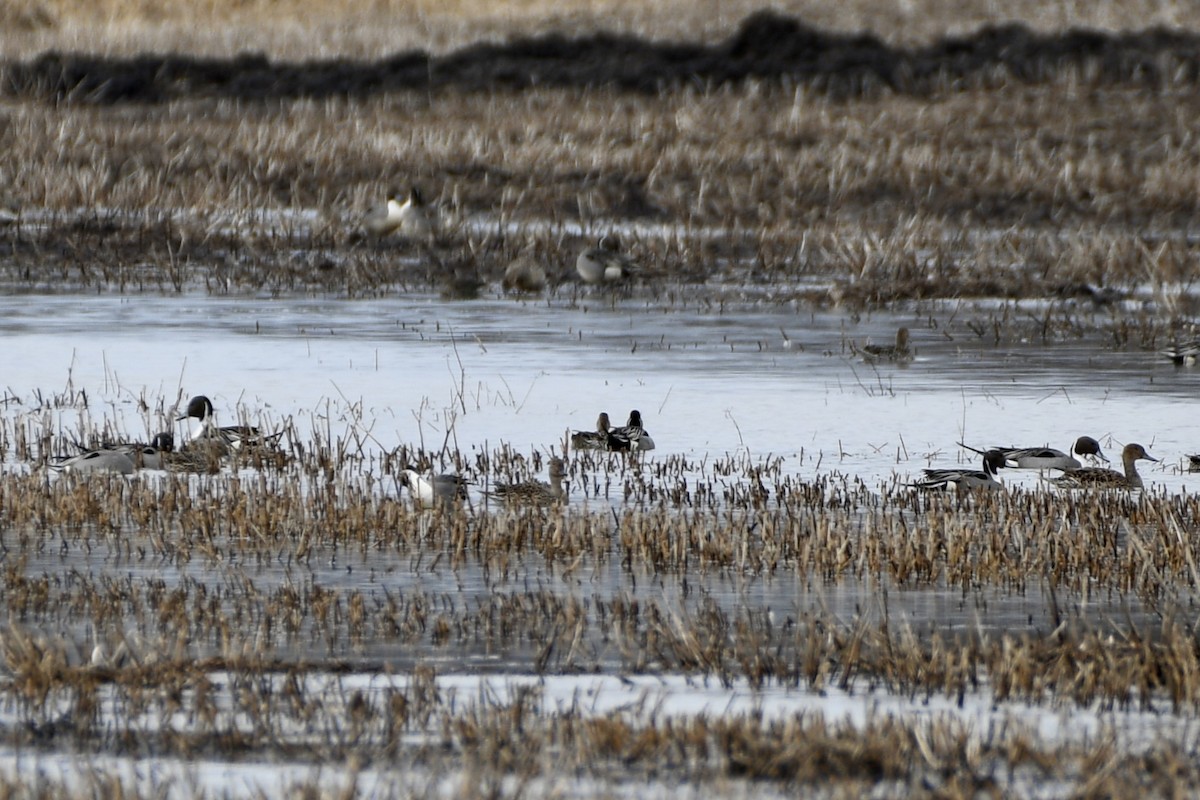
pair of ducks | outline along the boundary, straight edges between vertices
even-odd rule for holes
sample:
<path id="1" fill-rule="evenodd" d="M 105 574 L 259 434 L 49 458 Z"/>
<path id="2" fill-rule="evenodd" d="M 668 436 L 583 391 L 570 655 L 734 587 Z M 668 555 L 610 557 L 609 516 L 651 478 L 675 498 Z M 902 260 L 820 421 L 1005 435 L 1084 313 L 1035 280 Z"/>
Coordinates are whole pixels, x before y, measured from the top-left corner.
<path id="1" fill-rule="evenodd" d="M 423 475 L 410 467 L 400 471 L 396 479 L 399 487 L 407 488 L 417 504 L 423 506 L 443 506 L 456 503 L 466 499 L 469 482 L 460 476 L 451 474 Z M 548 472 L 550 484 L 535 480 L 508 484 L 496 484 L 488 495 L 509 503 L 531 505 L 548 505 L 560 502 L 566 498 L 566 491 L 562 484 L 566 473 L 564 460 L 554 456 L 549 463 Z"/>
<path id="2" fill-rule="evenodd" d="M 632 261 L 619 251 L 619 243 L 614 235 L 607 235 L 600 238 L 597 246 L 588 248 L 581 252 L 576 261 L 576 272 L 583 282 L 590 285 L 616 285 L 629 279 L 635 272 Z M 543 267 L 528 256 L 520 256 L 512 261 L 506 268 L 502 281 L 503 288 L 508 291 L 529 293 L 541 291 L 547 284 L 547 276 Z"/>
<path id="3" fill-rule="evenodd" d="M 1023 448 L 1012 447 L 994 448 L 984 451 L 959 443 L 962 447 L 983 455 L 983 470 L 955 469 L 925 469 L 925 479 L 913 485 L 920 488 L 940 488 L 954 485 L 961 489 L 998 488 L 1002 485 L 995 478 L 1001 468 L 1032 469 L 1042 470 L 1053 469 L 1062 470 L 1063 474 L 1051 480 L 1055 485 L 1065 488 L 1092 489 L 1134 489 L 1143 487 L 1143 481 L 1136 468 L 1136 460 L 1156 461 L 1141 444 L 1131 443 L 1122 449 L 1123 473 L 1103 467 L 1084 467 L 1076 456 L 1107 462 L 1097 440 L 1088 436 L 1081 436 L 1074 443 L 1069 454 L 1047 447 Z"/>
<path id="4" fill-rule="evenodd" d="M 190 467 L 218 460 L 229 453 L 272 446 L 282 435 L 282 431 L 264 435 L 257 427 L 245 425 L 217 427 L 213 405 L 208 397 L 202 395 L 191 398 L 184 414 L 178 417 L 177 421 L 192 419 L 198 420 L 183 451 L 176 453 L 174 446 L 174 436 L 170 431 L 157 434 L 150 444 L 134 443 L 111 443 L 56 462 L 52 468 L 81 474 L 94 474 L 107 473 L 128 475 L 140 468 L 156 470 L 164 469 L 171 465 Z"/>
<path id="5" fill-rule="evenodd" d="M 602 412 L 598 417 L 596 431 L 577 431 L 571 435 L 572 446 L 577 449 L 589 449 L 622 452 L 642 452 L 655 449 L 655 442 L 645 430 L 640 412 L 636 409 L 631 411 L 626 426 L 612 428 L 608 413 Z"/>

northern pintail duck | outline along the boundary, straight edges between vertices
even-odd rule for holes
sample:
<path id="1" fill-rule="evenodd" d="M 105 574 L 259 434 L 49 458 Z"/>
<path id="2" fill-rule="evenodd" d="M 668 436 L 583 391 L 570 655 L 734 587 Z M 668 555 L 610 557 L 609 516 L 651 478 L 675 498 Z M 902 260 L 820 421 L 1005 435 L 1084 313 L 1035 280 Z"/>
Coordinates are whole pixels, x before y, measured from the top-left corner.
<path id="1" fill-rule="evenodd" d="M 600 238 L 597 246 L 585 249 L 577 258 L 576 269 L 581 279 L 587 284 L 616 283 L 624 280 L 633 274 L 633 265 L 629 258 L 619 252 L 615 237 L 608 235 Z"/>
<path id="2" fill-rule="evenodd" d="M 21 210 L 19 205 L 11 195 L 0 195 L 0 225 L 11 224 L 17 222 L 20 218 L 20 214 Z"/>
<path id="3" fill-rule="evenodd" d="M 576 431 L 571 436 L 572 447 L 579 449 L 591 449 L 604 450 L 609 448 L 609 434 L 611 427 L 609 416 L 606 412 L 601 412 L 597 420 L 595 431 Z"/>
<path id="4" fill-rule="evenodd" d="M 363 226 L 368 233 L 381 238 L 398 232 L 407 237 L 415 239 L 427 239 L 432 236 L 433 228 L 427 208 L 420 190 L 414 185 L 406 198 L 402 203 L 398 193 L 391 194 L 384 205 L 371 210 L 364 219 Z"/>
<path id="5" fill-rule="evenodd" d="M 451 474 L 429 475 L 422 475 L 412 468 L 406 468 L 399 472 L 396 479 L 399 486 L 408 488 L 414 499 L 422 505 L 432 505 L 436 503 L 446 503 L 466 498 L 468 481 L 460 476 Z"/>
<path id="6" fill-rule="evenodd" d="M 610 430 L 607 439 L 608 449 L 616 451 L 624 451 L 637 452 L 653 450 L 655 446 L 654 441 L 644 429 L 640 412 L 636 409 L 631 411 L 626 425 L 621 427 Z"/>
<path id="7" fill-rule="evenodd" d="M 1083 465 L 1075 456 L 1085 456 L 1097 461 L 1108 461 L 1101 451 L 1098 441 L 1090 436 L 1081 436 L 1072 445 L 1070 454 L 1048 447 L 998 447 L 990 449 L 1002 453 L 1006 459 L 1006 467 L 1018 469 L 1058 469 L 1066 471 L 1080 469 Z M 960 446 L 982 455 L 988 451 L 977 449 L 959 442 Z"/>
<path id="8" fill-rule="evenodd" d="M 131 474 L 137 469 L 133 458 L 125 452 L 113 449 L 95 449 L 59 461 L 51 465 L 54 469 L 80 474 L 89 475 L 105 473 L 127 475 Z"/>
<path id="9" fill-rule="evenodd" d="M 1143 445 L 1132 443 L 1125 446 L 1122 451 L 1124 474 L 1111 469 L 1093 467 L 1068 471 L 1058 478 L 1054 479 L 1055 484 L 1064 488 L 1127 489 L 1143 488 L 1143 481 L 1134 464 L 1138 460 L 1159 461 L 1147 453 Z"/>
<path id="10" fill-rule="evenodd" d="M 271 446 L 282 436 L 282 431 L 264 435 L 257 427 L 244 425 L 218 427 L 215 423 L 215 416 L 212 402 L 205 396 L 201 395 L 190 399 L 185 414 L 178 417 L 178 421 L 196 419 L 189 441 L 195 443 L 203 440 L 210 444 L 215 441 L 234 451 L 250 448 L 259 448 Z"/>
<path id="11" fill-rule="evenodd" d="M 912 359 L 913 355 L 909 345 L 910 333 L 908 327 L 900 327 L 897 332 L 894 344 L 886 345 L 866 344 L 861 349 L 864 361 L 907 361 Z"/>
<path id="12" fill-rule="evenodd" d="M 567 496 L 562 484 L 566 473 L 563 458 L 554 457 L 550 459 L 548 468 L 549 484 L 537 480 L 510 484 L 497 484 L 490 494 L 509 503 L 532 505 L 548 505 L 562 501 Z"/>
<path id="13" fill-rule="evenodd" d="M 1190 366 L 1195 364 L 1200 356 L 1200 339 L 1173 344 L 1160 352 L 1173 363 L 1178 366 Z"/>
<path id="14" fill-rule="evenodd" d="M 106 443 L 95 449 L 86 450 L 77 455 L 60 461 L 52 465 L 55 468 L 79 473 L 108 472 L 122 474 L 131 474 L 135 469 L 143 468 L 156 470 L 163 469 L 163 456 L 173 450 L 174 437 L 170 432 L 164 432 L 155 436 L 150 444 L 138 443 Z"/>
<path id="15" fill-rule="evenodd" d="M 996 489 L 1002 486 L 996 478 L 998 471 L 1006 466 L 1006 458 L 999 450 L 990 450 L 983 455 L 983 470 L 960 469 L 956 468 L 946 469 L 923 469 L 924 478 L 911 486 L 925 489 L 944 488 L 954 484 L 959 490 L 983 489 Z"/>
<path id="16" fill-rule="evenodd" d="M 502 286 L 507 292 L 524 293 L 534 293 L 542 291 L 547 286 L 547 276 L 544 267 L 528 255 L 521 255 L 507 265 L 502 281 Z"/>
<path id="17" fill-rule="evenodd" d="M 100 449 L 107 450 L 114 450 L 125 454 L 130 457 L 138 468 L 157 470 L 165 469 L 165 456 L 173 452 L 174 448 L 174 435 L 170 432 L 161 432 L 155 436 L 149 444 L 135 443 L 106 444 Z"/>
<path id="18" fill-rule="evenodd" d="M 1192 455 L 1187 455 L 1188 463 L 1188 472 L 1191 473 L 1200 472 L 1200 454 L 1194 454 Z"/>

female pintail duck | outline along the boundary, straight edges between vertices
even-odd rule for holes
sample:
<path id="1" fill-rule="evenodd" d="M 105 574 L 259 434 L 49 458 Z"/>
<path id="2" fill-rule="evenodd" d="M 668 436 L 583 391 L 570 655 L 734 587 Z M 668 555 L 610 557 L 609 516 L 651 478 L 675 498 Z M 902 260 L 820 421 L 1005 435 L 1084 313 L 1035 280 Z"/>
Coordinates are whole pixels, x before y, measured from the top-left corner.
<path id="1" fill-rule="evenodd" d="M 1080 436 L 1072 446 L 1070 454 L 1048 447 L 1032 447 L 1028 448 L 1008 447 L 990 448 L 1001 453 L 1006 457 L 1006 467 L 1018 469 L 1058 469 L 1066 471 L 1081 469 L 1082 463 L 1074 456 L 1084 456 L 1096 461 L 1108 461 L 1101 451 L 1098 441 L 1090 436 Z M 960 446 L 979 454 L 986 454 L 984 450 L 977 449 L 959 442 Z"/>
<path id="2" fill-rule="evenodd" d="M 610 284 L 620 282 L 633 275 L 633 266 L 630 260 L 618 251 L 618 244 L 614 235 L 602 236 L 597 246 L 585 249 L 577 258 L 576 269 L 581 279 L 586 283 L 594 285 L 603 283 Z"/>
<path id="3" fill-rule="evenodd" d="M 548 468 L 549 484 L 539 481 L 529 481 L 511 484 L 497 484 L 490 494 L 495 497 L 514 504 L 539 505 L 548 505 L 565 500 L 566 493 L 562 483 L 566 473 L 563 458 L 555 457 L 550 459 Z"/>
<path id="4" fill-rule="evenodd" d="M 178 417 L 178 421 L 196 419 L 189 441 L 194 443 L 202 440 L 217 441 L 232 451 L 272 446 L 282 435 L 282 431 L 264 435 L 257 427 L 244 425 L 218 427 L 215 423 L 215 416 L 212 402 L 205 396 L 194 396 L 189 402 L 185 414 Z"/>
<path id="5" fill-rule="evenodd" d="M 371 210 L 364 219 L 363 226 L 368 233 L 381 238 L 398 232 L 407 237 L 415 239 L 427 239 L 432 236 L 433 228 L 425 202 L 419 189 L 413 185 L 406 199 L 401 203 L 399 193 L 390 194 L 385 205 Z"/>
<path id="6" fill-rule="evenodd" d="M 1110 469 L 1093 467 L 1068 471 L 1058 478 L 1054 479 L 1055 484 L 1064 488 L 1127 489 L 1143 488 L 1143 481 L 1136 468 L 1135 462 L 1139 460 L 1158 461 L 1147 453 L 1143 445 L 1132 443 L 1125 446 L 1122 451 L 1124 474 Z"/>
<path id="7" fill-rule="evenodd" d="M 543 266 L 526 254 L 515 259 L 506 267 L 502 281 L 502 286 L 506 292 L 523 293 L 534 293 L 542 291 L 547 286 L 547 276 Z"/>
<path id="8" fill-rule="evenodd" d="M 415 501 L 423 505 L 432 505 L 436 503 L 447 503 L 466 498 L 468 481 L 461 477 L 453 474 L 427 475 L 423 476 L 411 467 L 399 471 L 396 479 L 399 486 L 408 488 Z"/>
<path id="9" fill-rule="evenodd" d="M 1004 454 L 997 450 L 989 450 L 983 456 L 983 470 L 957 469 L 923 469 L 924 478 L 911 486 L 924 489 L 943 488 L 953 485 L 960 490 L 983 489 L 996 489 L 1002 486 L 996 478 L 998 471 L 1005 467 L 1006 461 Z"/>
<path id="10" fill-rule="evenodd" d="M 883 345 L 867 344 L 861 348 L 864 360 L 869 362 L 878 361 L 907 361 L 912 359 L 913 355 L 909 345 L 910 334 L 908 327 L 900 327 L 897 332 L 894 345 Z"/>
<path id="11" fill-rule="evenodd" d="M 1174 344 L 1159 352 L 1177 366 L 1193 366 L 1200 357 L 1200 339 L 1195 339 L 1190 341 Z"/>
<path id="12" fill-rule="evenodd" d="M 648 433 L 644 429 L 640 412 L 636 409 L 631 411 L 626 425 L 609 431 L 607 441 L 609 450 L 637 452 L 655 449 L 655 443 Z"/>
<path id="13" fill-rule="evenodd" d="M 608 449 L 609 434 L 611 427 L 609 416 L 606 412 L 601 412 L 597 420 L 595 431 L 577 431 L 572 434 L 571 439 L 572 448 L 580 449 L 596 449 L 601 450 Z"/>

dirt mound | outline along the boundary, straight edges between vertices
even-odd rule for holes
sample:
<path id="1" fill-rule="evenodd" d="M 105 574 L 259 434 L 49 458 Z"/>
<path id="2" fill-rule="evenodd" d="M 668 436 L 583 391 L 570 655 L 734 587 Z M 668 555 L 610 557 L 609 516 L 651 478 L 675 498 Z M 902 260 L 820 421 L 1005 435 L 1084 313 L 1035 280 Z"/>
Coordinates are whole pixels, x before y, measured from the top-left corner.
<path id="1" fill-rule="evenodd" d="M 471 46 L 439 58 L 415 51 L 376 61 L 335 60 L 274 63 L 262 56 L 248 55 L 228 60 L 168 55 L 147 55 L 126 59 L 54 53 L 0 67 L 0 94 L 59 102 L 152 103 L 183 97 L 225 97 L 250 100 L 369 95 L 385 92 L 451 87 L 467 90 L 521 89 L 534 86 L 610 87 L 639 92 L 653 92 L 687 85 L 714 86 L 752 78 L 800 83 L 841 96 L 854 96 L 881 88 L 908 94 L 1009 82 L 1040 82 L 1072 68 L 1096 84 L 1134 84 L 1152 87 L 1194 85 L 1200 75 L 1200 36 L 1189 33 L 1160 30 L 1113 34 L 1091 30 L 1039 35 L 1020 25 L 985 28 L 969 36 L 944 39 L 920 49 L 895 48 L 870 35 L 847 36 L 817 30 L 796 19 L 764 11 L 748 17 L 730 39 L 713 45 L 656 42 L 636 37 L 601 34 L 576 38 L 553 35 Z"/>

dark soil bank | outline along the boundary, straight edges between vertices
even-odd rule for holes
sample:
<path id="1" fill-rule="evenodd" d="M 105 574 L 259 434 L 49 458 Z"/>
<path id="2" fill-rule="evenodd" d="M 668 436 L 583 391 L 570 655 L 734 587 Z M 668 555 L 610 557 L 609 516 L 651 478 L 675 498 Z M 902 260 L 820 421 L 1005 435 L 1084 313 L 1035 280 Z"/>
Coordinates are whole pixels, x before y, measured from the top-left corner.
<path id="1" fill-rule="evenodd" d="M 574 39 L 556 35 L 471 46 L 439 58 L 415 51 L 375 61 L 337 60 L 275 63 L 258 54 L 218 60 L 169 55 L 148 55 L 126 59 L 55 53 L 0 67 L 0 93 L 8 96 L 88 103 L 154 103 L 184 97 L 223 97 L 252 100 L 342 96 L 362 97 L 384 92 L 449 87 L 465 90 L 519 89 L 536 86 L 611 87 L 644 93 L 686 86 L 708 87 L 750 79 L 799 83 L 840 96 L 855 96 L 882 88 L 909 94 L 1013 81 L 1032 83 L 1051 79 L 1067 70 L 1077 70 L 1096 85 L 1191 85 L 1200 81 L 1200 37 L 1191 33 L 1157 30 L 1115 34 L 1087 30 L 1041 36 L 1020 25 L 985 28 L 968 37 L 944 39 L 919 49 L 894 48 L 870 35 L 845 36 L 816 30 L 795 19 L 763 11 L 747 18 L 730 39 L 713 45 L 656 42 L 636 37 L 599 34 Z"/>

